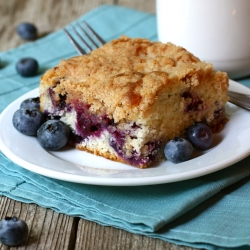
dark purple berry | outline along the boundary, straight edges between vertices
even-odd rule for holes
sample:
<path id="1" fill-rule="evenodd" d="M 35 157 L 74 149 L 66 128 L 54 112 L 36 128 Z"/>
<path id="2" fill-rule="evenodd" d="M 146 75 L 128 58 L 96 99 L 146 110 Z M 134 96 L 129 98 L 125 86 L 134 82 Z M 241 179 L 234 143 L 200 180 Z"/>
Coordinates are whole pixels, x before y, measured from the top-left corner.
<path id="1" fill-rule="evenodd" d="M 212 132 L 208 126 L 202 123 L 196 123 L 188 129 L 187 134 L 187 140 L 189 140 L 195 149 L 200 150 L 204 150 L 208 149 L 211 145 L 213 140 L 213 136 Z"/>
<path id="2" fill-rule="evenodd" d="M 14 114 L 12 120 L 13 125 L 17 130 L 23 134 L 27 135 L 32 136 L 36 135 L 37 133 L 38 128 L 45 122 L 45 116 L 37 109 L 18 109 Z"/>
<path id="3" fill-rule="evenodd" d="M 66 124 L 59 120 L 49 120 L 43 124 L 38 130 L 37 133 L 37 137 L 38 141 L 40 144 L 44 149 L 53 151 L 61 149 L 62 147 L 66 145 L 69 139 L 70 134 L 70 130 L 68 126 Z"/>
<path id="4" fill-rule="evenodd" d="M 34 24 L 25 22 L 22 23 L 18 25 L 16 30 L 20 37 L 25 40 L 33 40 L 37 38 L 37 29 Z"/>
<path id="5" fill-rule="evenodd" d="M 33 58 L 21 58 L 16 64 L 16 69 L 18 73 L 22 76 L 26 77 L 31 76 L 35 76 L 37 74 L 39 66 L 37 60 Z"/>
<path id="6" fill-rule="evenodd" d="M 25 221 L 18 219 L 14 215 L 13 219 L 12 217 L 7 217 L 3 220 L 0 221 L 0 242 L 6 245 L 11 246 L 15 246 L 19 245 L 27 240 L 28 234 L 28 227 Z"/>
<path id="7" fill-rule="evenodd" d="M 40 98 L 38 97 L 34 97 L 36 98 L 29 98 L 25 100 L 20 104 L 20 108 L 23 109 L 27 108 L 32 109 L 40 109 Z"/>
<path id="8" fill-rule="evenodd" d="M 164 150 L 165 157 L 170 161 L 174 163 L 180 163 L 189 160 L 193 152 L 193 148 L 190 142 L 185 139 L 178 137 L 176 137 L 168 142 L 165 147 Z"/>

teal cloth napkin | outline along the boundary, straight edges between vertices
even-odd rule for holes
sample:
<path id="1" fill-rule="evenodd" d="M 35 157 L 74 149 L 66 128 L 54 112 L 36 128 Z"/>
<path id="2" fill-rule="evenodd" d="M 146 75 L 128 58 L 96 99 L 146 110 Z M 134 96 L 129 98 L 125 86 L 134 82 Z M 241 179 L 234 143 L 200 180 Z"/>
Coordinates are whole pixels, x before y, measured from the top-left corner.
<path id="1" fill-rule="evenodd" d="M 208 249 L 250 249 L 250 157 L 221 171 L 191 180 L 159 185 L 128 187 L 113 187 L 78 184 L 48 178 L 29 171 L 13 163 L 0 152 L 0 194 L 22 202 L 35 203 L 41 206 L 53 209 L 58 212 L 87 219 L 105 225 L 117 227 L 131 232 L 157 238 L 177 244 Z M 0 71 L 0 113 L 9 104 L 24 93 L 39 86 L 39 79 L 46 69 L 54 66 L 62 59 L 68 58 L 77 54 L 75 50 L 65 36 L 62 30 L 56 32 L 34 42 L 19 47 L 9 51 L 0 53 L 2 64 Z M 104 5 L 82 16 L 79 20 L 85 20 L 107 41 L 118 37 L 123 34 L 133 37 L 144 37 L 157 41 L 156 20 L 155 15 L 149 14 L 118 6 Z M 40 67 L 39 76 L 24 78 L 16 73 L 15 64 L 19 58 L 31 56 L 38 60 Z M 250 79 L 239 81 L 250 87 Z"/>

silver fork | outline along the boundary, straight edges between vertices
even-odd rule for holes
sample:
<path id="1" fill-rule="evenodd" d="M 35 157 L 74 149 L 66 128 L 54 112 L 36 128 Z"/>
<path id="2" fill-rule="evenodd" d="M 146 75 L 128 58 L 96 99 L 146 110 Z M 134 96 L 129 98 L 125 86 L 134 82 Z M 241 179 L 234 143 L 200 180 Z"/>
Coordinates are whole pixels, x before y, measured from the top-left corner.
<path id="1" fill-rule="evenodd" d="M 79 54 L 81 55 L 89 53 L 93 50 L 96 49 L 107 42 L 103 39 L 89 26 L 87 22 L 83 21 L 82 24 L 78 23 L 76 23 L 76 28 L 72 25 L 71 24 L 71 29 L 75 35 L 77 38 L 78 36 L 78 41 L 74 38 L 66 28 L 64 28 L 64 31 L 70 41 L 76 49 Z M 248 95 L 228 90 L 228 95 L 230 98 L 229 102 L 230 102 L 238 106 L 250 111 L 250 95 Z M 80 40 L 83 45 L 84 46 L 78 45 Z M 84 34 L 86 38 L 84 40 L 83 35 Z"/>
<path id="2" fill-rule="evenodd" d="M 82 55 L 89 53 L 94 49 L 96 49 L 102 45 L 104 45 L 106 43 L 104 39 L 103 39 L 89 26 L 87 22 L 83 21 L 82 24 L 78 23 L 76 23 L 76 28 L 72 25 L 70 25 L 71 29 L 81 42 L 85 48 L 85 50 L 82 46 L 81 47 L 77 41 L 70 33 L 66 28 L 64 28 L 64 32 L 65 32 L 68 38 L 73 45 L 76 49 L 79 54 Z M 87 39 L 87 40 L 83 38 L 82 34 L 84 34 Z M 78 27 L 78 31 L 77 29 Z"/>
<path id="3" fill-rule="evenodd" d="M 229 95 L 230 99 L 229 101 L 234 104 L 250 111 L 250 95 L 240 93 L 232 91 L 229 90 L 228 93 L 228 97 Z"/>

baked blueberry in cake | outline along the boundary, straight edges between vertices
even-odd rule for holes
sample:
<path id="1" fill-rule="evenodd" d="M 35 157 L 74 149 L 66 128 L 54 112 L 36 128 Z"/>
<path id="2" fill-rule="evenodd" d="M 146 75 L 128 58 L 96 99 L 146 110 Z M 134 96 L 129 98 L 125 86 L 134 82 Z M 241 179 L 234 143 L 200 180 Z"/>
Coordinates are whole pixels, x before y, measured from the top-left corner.
<path id="1" fill-rule="evenodd" d="M 197 122 L 203 122 L 211 127 L 220 124 L 224 116 L 224 107 L 227 101 L 228 78 L 225 72 L 215 72 L 211 64 L 203 62 L 183 48 L 169 43 L 151 42 L 147 39 L 131 38 L 123 36 L 110 42 L 87 55 L 79 56 L 61 61 L 59 65 L 47 71 L 41 79 L 40 88 L 40 101 L 41 111 L 50 117 L 59 119 L 69 125 L 72 131 L 71 142 L 77 148 L 112 160 L 121 162 L 142 168 L 150 166 L 163 157 L 163 147 L 169 140 L 184 133 L 188 127 Z"/>

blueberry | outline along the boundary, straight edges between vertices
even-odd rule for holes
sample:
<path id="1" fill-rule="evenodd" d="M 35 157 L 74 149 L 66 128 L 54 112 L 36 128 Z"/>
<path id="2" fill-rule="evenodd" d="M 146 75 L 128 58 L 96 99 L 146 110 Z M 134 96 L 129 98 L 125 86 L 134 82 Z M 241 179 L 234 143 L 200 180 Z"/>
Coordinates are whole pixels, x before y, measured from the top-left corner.
<path id="1" fill-rule="evenodd" d="M 33 40 L 37 38 L 37 29 L 34 24 L 25 22 L 23 22 L 18 25 L 16 30 L 20 37 L 25 40 Z"/>
<path id="2" fill-rule="evenodd" d="M 45 122 L 45 116 L 37 109 L 18 109 L 14 114 L 12 120 L 13 126 L 20 132 L 26 135 L 28 135 L 33 136 L 37 134 L 37 131 L 40 126 Z"/>
<path id="3" fill-rule="evenodd" d="M 18 73 L 22 76 L 26 77 L 31 76 L 35 76 L 37 74 L 39 66 L 37 60 L 33 58 L 29 58 L 29 57 L 27 58 L 23 58 L 19 60 L 16 64 L 16 69 Z"/>
<path id="4" fill-rule="evenodd" d="M 190 142 L 183 138 L 177 137 L 168 142 L 165 146 L 164 151 L 165 157 L 170 161 L 174 163 L 180 163 L 189 160 L 193 152 L 193 148 Z"/>
<path id="5" fill-rule="evenodd" d="M 38 141 L 40 144 L 44 149 L 53 151 L 61 149 L 62 147 L 66 145 L 69 139 L 70 131 L 69 127 L 61 121 L 59 120 L 49 120 L 43 124 L 39 129 L 37 132 L 37 137 Z"/>
<path id="6" fill-rule="evenodd" d="M 26 240 L 28 236 L 28 227 L 25 221 L 18 219 L 14 215 L 13 219 L 12 217 L 7 217 L 3 220 L 0 221 L 0 242 L 6 245 L 11 246 L 16 246 L 26 241 Z"/>
<path id="7" fill-rule="evenodd" d="M 25 100 L 20 104 L 20 108 L 23 109 L 28 109 L 26 108 L 33 109 L 40 109 L 40 98 L 38 97 L 34 97 L 36 98 L 29 98 Z"/>
<path id="8" fill-rule="evenodd" d="M 202 123 L 196 123 L 188 129 L 187 134 L 187 140 L 189 140 L 195 149 L 200 150 L 204 150 L 208 149 L 211 145 L 212 144 L 213 136 L 212 132 L 208 126 Z"/>

